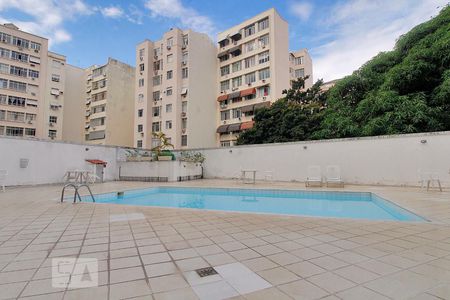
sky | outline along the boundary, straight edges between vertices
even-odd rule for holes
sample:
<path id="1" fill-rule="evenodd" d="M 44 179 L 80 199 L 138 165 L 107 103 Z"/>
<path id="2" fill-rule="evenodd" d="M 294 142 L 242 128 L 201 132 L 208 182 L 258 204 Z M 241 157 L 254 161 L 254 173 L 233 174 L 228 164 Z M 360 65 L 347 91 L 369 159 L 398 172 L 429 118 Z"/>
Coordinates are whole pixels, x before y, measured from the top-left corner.
<path id="1" fill-rule="evenodd" d="M 207 33 L 215 41 L 216 34 L 274 6 L 289 25 L 289 47 L 291 51 L 307 48 L 313 60 L 314 80 L 322 78 L 326 81 L 340 78 L 350 74 L 368 60 L 381 51 L 391 50 L 399 36 L 412 28 L 436 15 L 450 1 L 446 0 L 341 0 L 337 1 L 325 0 L 231 0 L 221 1 L 201 0 L 0 0 L 0 23 L 13 22 L 22 30 L 49 38 L 50 50 L 67 56 L 68 63 L 84 68 L 94 64 L 100 65 L 106 63 L 108 56 L 135 65 L 135 45 L 145 39 L 159 40 L 164 32 L 174 27 Z"/>

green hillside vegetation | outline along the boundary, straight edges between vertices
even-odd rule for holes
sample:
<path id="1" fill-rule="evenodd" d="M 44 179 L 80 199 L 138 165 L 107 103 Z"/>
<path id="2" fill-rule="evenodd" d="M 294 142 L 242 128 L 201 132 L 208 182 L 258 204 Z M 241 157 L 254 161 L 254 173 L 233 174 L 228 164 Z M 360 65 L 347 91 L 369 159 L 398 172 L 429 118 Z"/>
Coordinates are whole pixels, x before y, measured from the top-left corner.
<path id="1" fill-rule="evenodd" d="M 290 90 L 284 91 L 285 97 L 274 103 L 271 107 L 258 110 L 255 115 L 255 126 L 239 136 L 238 144 L 247 144 L 282 142 L 317 139 L 323 139 L 410 133 L 450 130 L 450 7 L 446 6 L 434 19 L 417 26 L 399 38 L 393 51 L 380 53 L 352 74 L 338 81 L 335 86 L 325 93 L 320 93 L 321 80 L 317 81 L 312 88 L 302 92 L 303 80 L 296 82 Z"/>

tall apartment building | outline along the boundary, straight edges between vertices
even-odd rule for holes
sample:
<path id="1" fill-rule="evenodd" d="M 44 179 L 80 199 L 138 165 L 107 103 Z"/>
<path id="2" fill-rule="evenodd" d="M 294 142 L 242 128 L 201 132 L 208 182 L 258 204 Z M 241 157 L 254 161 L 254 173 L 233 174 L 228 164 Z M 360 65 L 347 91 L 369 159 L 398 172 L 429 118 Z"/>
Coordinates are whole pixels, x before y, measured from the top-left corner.
<path id="1" fill-rule="evenodd" d="M 289 58 L 290 56 L 290 73 L 291 81 L 294 81 L 300 77 L 305 78 L 303 77 L 310 76 L 305 81 L 305 89 L 310 88 L 313 84 L 313 79 L 312 60 L 307 50 L 308 49 L 302 49 L 298 51 L 290 53 Z"/>
<path id="2" fill-rule="evenodd" d="M 58 139 L 62 139 L 62 128 L 63 116 L 62 111 L 65 99 L 65 72 L 66 58 L 61 55 L 48 51 L 48 39 L 21 31 L 14 25 L 9 23 L 0 26 L 0 135 Z"/>
<path id="3" fill-rule="evenodd" d="M 219 147 L 233 146 L 240 132 L 253 127 L 253 121 L 254 111 L 258 108 L 271 105 L 270 103 L 282 97 L 282 91 L 290 87 L 288 36 L 288 23 L 272 8 L 223 32 L 218 35 L 218 64 L 217 111 L 217 134 Z"/>
<path id="4" fill-rule="evenodd" d="M 85 110 L 84 114 L 85 122 L 85 142 L 93 144 L 125 146 L 132 147 L 133 143 L 134 94 L 135 76 L 135 68 L 119 61 L 115 59 L 109 58 L 107 64 L 100 66 L 92 66 L 85 70 Z"/>
<path id="5" fill-rule="evenodd" d="M 66 83 L 64 92 L 65 100 L 63 112 L 62 139 L 65 141 L 80 143 L 85 143 L 85 100 L 86 102 L 85 93 L 85 70 L 77 67 L 66 64 L 65 73 L 65 79 Z"/>
<path id="6" fill-rule="evenodd" d="M 164 132 L 176 149 L 207 147 L 215 146 L 215 120 L 216 105 L 212 100 L 216 94 L 216 79 L 214 75 L 216 71 L 216 49 L 213 43 L 207 35 L 189 30 L 182 30 L 174 28 L 164 34 L 161 40 L 153 42 L 146 40 L 136 46 L 136 74 L 134 128 L 134 147 L 150 149 L 158 145 L 159 140 L 153 138 L 152 133 Z"/>

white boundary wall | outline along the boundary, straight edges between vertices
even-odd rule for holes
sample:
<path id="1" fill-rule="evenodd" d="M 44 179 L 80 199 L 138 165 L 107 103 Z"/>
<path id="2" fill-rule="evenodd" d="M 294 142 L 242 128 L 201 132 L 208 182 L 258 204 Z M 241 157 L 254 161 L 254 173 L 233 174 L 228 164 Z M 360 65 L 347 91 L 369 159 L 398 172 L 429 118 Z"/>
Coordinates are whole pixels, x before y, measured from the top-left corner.
<path id="1" fill-rule="evenodd" d="M 259 171 L 257 177 L 262 178 L 264 171 L 273 171 L 274 181 L 306 181 L 308 165 L 321 165 L 323 174 L 327 165 L 339 165 L 345 182 L 357 184 L 408 185 L 415 186 L 419 185 L 418 170 L 437 172 L 444 185 L 450 186 L 450 132 L 441 132 L 437 133 L 401 135 L 347 139 L 342 139 L 274 144 L 243 146 L 228 148 L 201 150 L 207 158 L 204 164 L 205 170 L 205 178 L 237 178 L 240 169 L 255 169 Z"/>
<path id="2" fill-rule="evenodd" d="M 307 166 L 312 165 L 320 165 L 324 174 L 327 165 L 340 165 L 344 182 L 356 184 L 408 185 L 415 186 L 419 185 L 418 170 L 437 172 L 444 186 L 450 186 L 450 131 L 435 133 L 330 140 L 244 146 L 214 149 L 196 149 L 205 155 L 204 172 L 205 178 L 237 178 L 241 169 L 257 169 L 259 179 L 263 178 L 264 171 L 272 171 L 275 181 L 304 181 L 307 176 Z M 107 162 L 104 177 L 105 181 L 117 180 L 120 166 L 125 158 L 121 148 L 109 146 L 98 146 L 8 137 L 0 137 L 0 169 L 6 169 L 9 174 L 5 185 L 29 185 L 62 182 L 63 176 L 67 170 L 94 170 L 94 166 L 84 161 L 88 159 L 99 159 Z M 20 168 L 20 158 L 29 159 L 27 168 Z"/>
<path id="3" fill-rule="evenodd" d="M 60 142 L 18 138 L 0 137 L 0 169 L 6 169 L 8 174 L 5 185 L 30 185 L 63 182 L 63 176 L 67 170 L 95 170 L 93 165 L 85 161 L 87 159 L 99 159 L 107 162 L 104 174 L 104 181 L 114 180 L 118 177 L 117 154 L 118 149 L 114 147 L 85 145 Z M 20 167 L 20 159 L 28 159 L 28 165 L 25 169 Z"/>

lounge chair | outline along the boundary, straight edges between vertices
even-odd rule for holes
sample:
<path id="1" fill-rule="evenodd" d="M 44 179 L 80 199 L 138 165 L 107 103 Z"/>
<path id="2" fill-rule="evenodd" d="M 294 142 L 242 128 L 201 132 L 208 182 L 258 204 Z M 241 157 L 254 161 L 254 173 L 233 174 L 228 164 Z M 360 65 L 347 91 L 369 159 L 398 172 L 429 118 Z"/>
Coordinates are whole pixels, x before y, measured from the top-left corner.
<path id="1" fill-rule="evenodd" d="M 326 181 L 327 187 L 331 184 L 338 185 L 343 187 L 344 185 L 344 183 L 341 176 L 341 171 L 339 166 L 335 165 L 331 165 L 326 167 Z"/>
<path id="2" fill-rule="evenodd" d="M 307 177 L 305 182 L 305 186 L 308 187 L 313 185 L 318 186 L 322 186 L 322 178 L 321 167 L 316 165 L 312 166 L 308 166 L 307 173 Z"/>
<path id="3" fill-rule="evenodd" d="M 7 170 L 0 170 L 0 185 L 2 189 L 3 192 L 5 192 L 5 184 L 6 178 L 8 174 Z"/>

